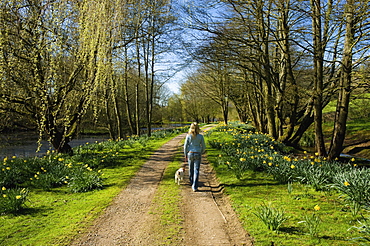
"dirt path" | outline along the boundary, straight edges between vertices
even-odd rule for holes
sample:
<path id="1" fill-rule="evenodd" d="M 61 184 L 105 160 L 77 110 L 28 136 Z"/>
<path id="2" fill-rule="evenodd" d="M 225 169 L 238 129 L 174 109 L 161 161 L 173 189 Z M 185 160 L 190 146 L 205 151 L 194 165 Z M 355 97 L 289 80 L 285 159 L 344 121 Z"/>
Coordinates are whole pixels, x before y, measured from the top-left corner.
<path id="1" fill-rule="evenodd" d="M 151 223 L 155 223 L 152 216 L 149 212 L 153 198 L 166 166 L 172 161 L 185 134 L 182 134 L 169 141 L 156 151 L 132 180 L 126 189 L 121 192 L 115 199 L 112 205 L 107 208 L 104 214 L 99 217 L 89 231 L 71 245 L 100 245 L 104 246 L 117 245 L 161 245 L 151 231 Z M 248 235 L 242 227 L 230 205 L 226 197 L 222 195 L 222 188 L 217 183 L 214 175 L 207 161 L 203 157 L 203 163 L 201 167 L 199 192 L 193 192 L 188 184 L 182 184 L 182 192 L 183 201 L 181 210 L 184 214 L 184 236 L 181 245 L 210 245 L 214 246 L 223 245 L 253 245 Z M 185 180 L 189 180 L 186 175 Z"/>

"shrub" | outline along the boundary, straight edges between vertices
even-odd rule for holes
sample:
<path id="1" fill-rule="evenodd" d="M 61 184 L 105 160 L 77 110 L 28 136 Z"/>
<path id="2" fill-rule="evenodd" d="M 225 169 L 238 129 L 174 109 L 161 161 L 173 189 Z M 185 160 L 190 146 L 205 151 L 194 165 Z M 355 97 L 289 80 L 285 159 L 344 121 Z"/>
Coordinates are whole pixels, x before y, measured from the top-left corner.
<path id="1" fill-rule="evenodd" d="M 0 168 L 0 186 L 3 187 L 15 187 L 19 185 L 28 180 L 29 176 L 29 174 L 27 170 L 27 165 L 30 163 L 26 160 L 28 159 L 18 158 L 14 156 L 10 158 L 5 157 Z"/>
<path id="2" fill-rule="evenodd" d="M 66 163 L 62 155 L 48 155 L 41 158 L 34 158 L 30 163 L 29 171 L 31 176 L 29 178 L 33 187 L 39 188 L 45 190 L 50 190 L 51 188 L 58 187 L 63 185 L 63 178 L 70 173 L 70 169 Z"/>
<path id="3" fill-rule="evenodd" d="M 103 180 L 102 175 L 100 171 L 97 172 L 92 169 L 87 165 L 83 165 L 85 166 L 80 166 L 73 169 L 73 173 L 69 176 L 64 177 L 64 182 L 67 183 L 72 192 L 85 192 L 90 191 L 96 189 L 101 189 L 103 186 Z"/>
<path id="4" fill-rule="evenodd" d="M 23 188 L 22 189 L 18 188 L 7 189 L 6 187 L 2 187 L 0 193 L 0 213 L 7 212 L 15 212 L 20 210 L 27 199 L 28 191 L 27 189 Z"/>

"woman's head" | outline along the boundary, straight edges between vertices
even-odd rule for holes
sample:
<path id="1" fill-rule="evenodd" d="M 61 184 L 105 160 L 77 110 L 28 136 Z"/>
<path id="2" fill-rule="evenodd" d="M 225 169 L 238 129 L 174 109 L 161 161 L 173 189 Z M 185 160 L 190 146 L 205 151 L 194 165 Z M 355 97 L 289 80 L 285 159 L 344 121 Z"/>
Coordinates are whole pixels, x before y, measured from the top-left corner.
<path id="1" fill-rule="evenodd" d="M 193 135 L 194 136 L 195 136 L 200 133 L 200 129 L 198 123 L 194 122 L 193 122 L 191 125 L 188 133 Z"/>

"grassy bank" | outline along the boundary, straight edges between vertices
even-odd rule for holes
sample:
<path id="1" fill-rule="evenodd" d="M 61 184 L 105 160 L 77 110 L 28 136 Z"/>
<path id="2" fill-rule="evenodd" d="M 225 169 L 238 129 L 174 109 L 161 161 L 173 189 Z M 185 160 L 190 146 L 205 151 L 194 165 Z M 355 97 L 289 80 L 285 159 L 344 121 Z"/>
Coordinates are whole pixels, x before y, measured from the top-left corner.
<path id="1" fill-rule="evenodd" d="M 109 141 L 99 144 L 87 144 L 76 150 L 73 157 L 59 155 L 51 158 L 54 163 L 63 163 L 67 170 L 72 170 L 75 165 L 77 170 L 86 169 L 88 174 L 100 173 L 102 181 L 102 187 L 85 192 L 72 192 L 72 174 L 61 179 L 59 183 L 53 183 L 56 187 L 45 187 L 39 186 L 52 177 L 50 169 L 44 173 L 37 172 L 31 176 L 32 181 L 27 181 L 17 185 L 28 191 L 26 200 L 22 207 L 18 210 L 1 214 L 0 245 L 66 245 L 75 237 L 88 228 L 96 217 L 110 204 L 112 200 L 127 184 L 151 154 L 169 140 L 181 132 L 176 131 L 171 133 L 156 134 L 153 138 L 136 138 L 125 142 L 119 141 Z M 5 160 L 4 165 L 10 169 L 3 168 L 3 175 L 17 171 L 15 163 L 17 159 Z M 9 184 L 2 188 L 3 195 L 2 199 L 9 199 L 5 192 L 16 188 Z M 90 182 L 90 180 L 82 179 L 76 183 Z"/>
<path id="2" fill-rule="evenodd" d="M 367 194 L 363 189 L 369 189 L 370 184 L 365 180 L 369 180 L 368 171 L 363 179 L 364 183 L 356 188 L 356 179 L 345 175 L 354 173 L 353 168 L 356 164 L 352 163 L 336 169 L 339 163 L 328 163 L 314 156 L 307 156 L 305 160 L 298 160 L 284 152 L 284 146 L 271 140 L 267 136 L 255 134 L 246 134 L 250 129 L 245 130 L 241 128 L 224 127 L 208 134 L 208 141 L 212 147 L 208 151 L 208 157 L 216 171 L 218 179 L 225 187 L 225 193 L 230 196 L 234 207 L 240 218 L 245 228 L 255 240 L 255 245 L 283 245 L 287 246 L 304 245 L 359 245 L 358 238 L 363 237 L 368 240 L 369 234 L 362 232 L 369 228 L 367 218 L 368 212 L 362 205 L 356 206 L 355 197 L 345 192 L 352 188 L 351 192 Z M 333 181 L 325 174 L 325 170 L 335 169 Z M 340 180 L 338 173 L 342 172 L 347 181 Z M 303 178 L 303 171 L 310 172 L 307 177 Z"/>

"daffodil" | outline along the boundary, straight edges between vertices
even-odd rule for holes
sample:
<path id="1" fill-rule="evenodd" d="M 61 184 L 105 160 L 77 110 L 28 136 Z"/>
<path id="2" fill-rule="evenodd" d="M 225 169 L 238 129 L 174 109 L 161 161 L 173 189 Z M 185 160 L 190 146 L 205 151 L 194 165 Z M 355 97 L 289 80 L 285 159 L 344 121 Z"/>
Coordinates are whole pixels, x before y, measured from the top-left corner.
<path id="1" fill-rule="evenodd" d="M 317 211 L 321 209 L 319 205 L 315 205 L 314 208 L 315 211 Z"/>

